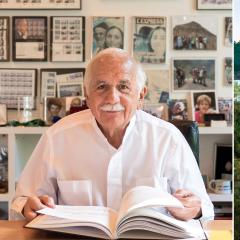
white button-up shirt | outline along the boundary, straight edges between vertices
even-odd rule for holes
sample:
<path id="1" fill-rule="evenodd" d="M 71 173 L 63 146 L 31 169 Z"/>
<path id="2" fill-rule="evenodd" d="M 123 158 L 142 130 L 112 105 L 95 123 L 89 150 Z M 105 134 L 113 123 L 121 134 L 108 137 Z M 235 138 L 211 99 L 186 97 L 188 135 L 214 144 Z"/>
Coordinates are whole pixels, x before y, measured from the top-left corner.
<path id="1" fill-rule="evenodd" d="M 191 191 L 201 198 L 202 204 L 202 213 L 204 218 L 210 218 L 214 217 L 213 206 L 206 192 L 197 163 L 189 146 L 185 139 L 178 129 L 171 124 L 150 115 L 142 111 L 137 111 L 130 121 L 120 147 L 116 149 L 109 143 L 97 125 L 96 120 L 89 109 L 66 117 L 47 130 L 40 140 L 25 168 L 21 176 L 17 187 L 15 199 L 11 208 L 11 217 L 16 218 L 21 212 L 27 196 L 35 195 L 39 196 L 46 194 L 52 197 L 57 204 L 76 205 L 95 205 L 106 206 L 117 210 L 124 194 L 134 186 L 141 185 L 160 187 L 173 193 L 178 189 L 186 189 Z"/>

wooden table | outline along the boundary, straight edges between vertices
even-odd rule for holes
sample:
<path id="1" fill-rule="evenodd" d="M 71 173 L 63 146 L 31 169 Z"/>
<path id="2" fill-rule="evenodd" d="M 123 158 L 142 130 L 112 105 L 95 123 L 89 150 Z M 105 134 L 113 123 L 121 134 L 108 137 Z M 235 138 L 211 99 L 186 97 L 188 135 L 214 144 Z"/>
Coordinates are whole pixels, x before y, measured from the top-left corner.
<path id="1" fill-rule="evenodd" d="M 0 220 L 0 239 L 3 240 L 59 240 L 64 240 L 68 239 L 72 240 L 76 239 L 89 239 L 91 238 L 70 235 L 66 234 L 50 232 L 42 230 L 38 230 L 26 228 L 22 228 L 27 223 L 23 221 L 8 221 Z M 204 224 L 204 228 L 209 235 L 209 239 L 214 240 L 232 240 L 232 220 L 215 220 Z"/>

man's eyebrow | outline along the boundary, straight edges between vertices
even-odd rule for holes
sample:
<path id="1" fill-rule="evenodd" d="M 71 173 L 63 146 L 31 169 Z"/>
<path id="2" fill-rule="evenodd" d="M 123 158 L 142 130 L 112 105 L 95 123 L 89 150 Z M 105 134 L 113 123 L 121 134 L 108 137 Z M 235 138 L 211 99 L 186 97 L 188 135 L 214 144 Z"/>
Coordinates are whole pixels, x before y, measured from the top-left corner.
<path id="1" fill-rule="evenodd" d="M 131 81 L 127 80 L 120 80 L 119 83 L 122 84 L 131 85 Z"/>

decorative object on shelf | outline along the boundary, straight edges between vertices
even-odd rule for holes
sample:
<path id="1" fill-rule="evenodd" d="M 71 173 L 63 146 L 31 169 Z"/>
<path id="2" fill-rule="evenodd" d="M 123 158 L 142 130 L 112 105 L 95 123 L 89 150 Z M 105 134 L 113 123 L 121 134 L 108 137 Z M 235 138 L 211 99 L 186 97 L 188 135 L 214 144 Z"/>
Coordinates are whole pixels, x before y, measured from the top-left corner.
<path id="1" fill-rule="evenodd" d="M 1 16 L 0 17 L 0 62 L 9 61 L 10 59 L 10 45 L 9 47 L 10 41 L 10 32 L 9 17 Z"/>
<path id="2" fill-rule="evenodd" d="M 124 49 L 124 17 L 93 17 L 93 36 L 92 49 L 92 53 L 93 57 L 95 55 L 102 50 L 106 48 L 112 47 Z"/>
<path id="3" fill-rule="evenodd" d="M 57 10 L 58 9 L 71 10 L 75 9 L 78 10 L 82 8 L 81 0 L 70 0 L 72 1 L 66 0 L 60 0 L 62 1 L 56 0 L 37 0 L 39 1 L 33 0 L 3 0 L 5 1 L 0 1 L 0 8 L 1 10 L 8 9 L 20 10 L 35 9 L 39 10 L 42 9 L 53 9 Z"/>
<path id="4" fill-rule="evenodd" d="M 35 102 L 34 98 L 31 96 L 21 96 L 23 97 L 18 97 L 18 110 L 18 121 L 21 122 L 27 122 L 31 121 L 33 116 L 32 113 L 33 109 L 35 109 L 35 105 L 34 107 Z"/>
<path id="5" fill-rule="evenodd" d="M 166 17 L 133 17 L 133 55 L 139 62 L 144 63 L 156 64 L 161 63 L 165 63 L 166 59 Z"/>
<path id="6" fill-rule="evenodd" d="M 172 85 L 174 91 L 180 91 L 201 90 L 214 90 L 215 88 L 215 60 L 213 59 L 204 59 L 206 60 L 200 59 L 174 59 L 173 62 L 173 75 L 172 73 L 173 78 L 172 81 L 173 81 Z"/>
<path id="7" fill-rule="evenodd" d="M 231 10 L 232 8 L 232 0 L 196 0 L 197 2 L 197 9 L 200 10 Z"/>
<path id="8" fill-rule="evenodd" d="M 7 123 L 7 105 L 5 104 L 1 104 L 0 102 L 0 126 L 5 126 Z"/>
<path id="9" fill-rule="evenodd" d="M 205 113 L 204 116 L 204 122 L 205 126 L 218 127 L 227 127 L 227 122 L 225 120 L 225 115 L 221 113 Z"/>
<path id="10" fill-rule="evenodd" d="M 218 105 L 219 113 L 221 113 L 225 115 L 225 120 L 227 121 L 227 125 L 230 126 L 232 125 L 232 99 L 228 99 L 218 98 Z"/>
<path id="11" fill-rule="evenodd" d="M 228 86 L 232 86 L 232 58 L 224 58 L 224 80 L 223 85 Z"/>
<path id="12" fill-rule="evenodd" d="M 74 16 L 65 17 L 61 16 L 55 17 L 51 17 L 51 61 L 56 62 L 83 62 L 85 59 L 85 17 L 78 16 Z"/>
<path id="13" fill-rule="evenodd" d="M 231 181 L 229 180 L 217 179 L 213 179 L 209 182 L 209 186 L 208 184 L 210 190 L 217 194 L 231 194 Z"/>
<path id="14" fill-rule="evenodd" d="M 187 100 L 185 99 L 172 99 L 168 101 L 168 115 L 169 121 L 174 120 L 188 120 L 188 109 Z"/>
<path id="15" fill-rule="evenodd" d="M 13 57 L 12 56 L 13 61 L 47 61 L 47 17 L 37 16 L 16 16 L 12 18 L 12 29 L 13 43 L 13 47 L 12 51 Z"/>
<path id="16" fill-rule="evenodd" d="M 224 45 L 227 47 L 232 47 L 233 40 L 232 31 L 232 17 L 225 17 L 224 22 Z"/>
<path id="17" fill-rule="evenodd" d="M 46 126 L 45 121 L 44 121 L 41 119 L 36 119 L 32 120 L 28 122 L 24 122 L 22 123 L 18 121 L 14 120 L 8 122 L 7 125 L 9 126 L 16 127 L 20 126 L 29 127 L 41 127 Z"/>

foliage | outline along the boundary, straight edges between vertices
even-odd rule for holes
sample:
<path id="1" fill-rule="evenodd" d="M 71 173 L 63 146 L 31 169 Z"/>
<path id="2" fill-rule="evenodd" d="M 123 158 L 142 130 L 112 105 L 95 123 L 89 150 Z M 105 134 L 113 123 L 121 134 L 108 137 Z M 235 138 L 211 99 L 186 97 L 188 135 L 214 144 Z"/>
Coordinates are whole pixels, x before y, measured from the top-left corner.
<path id="1" fill-rule="evenodd" d="M 240 42 L 234 42 L 234 79 L 236 80 L 240 80 Z"/>

